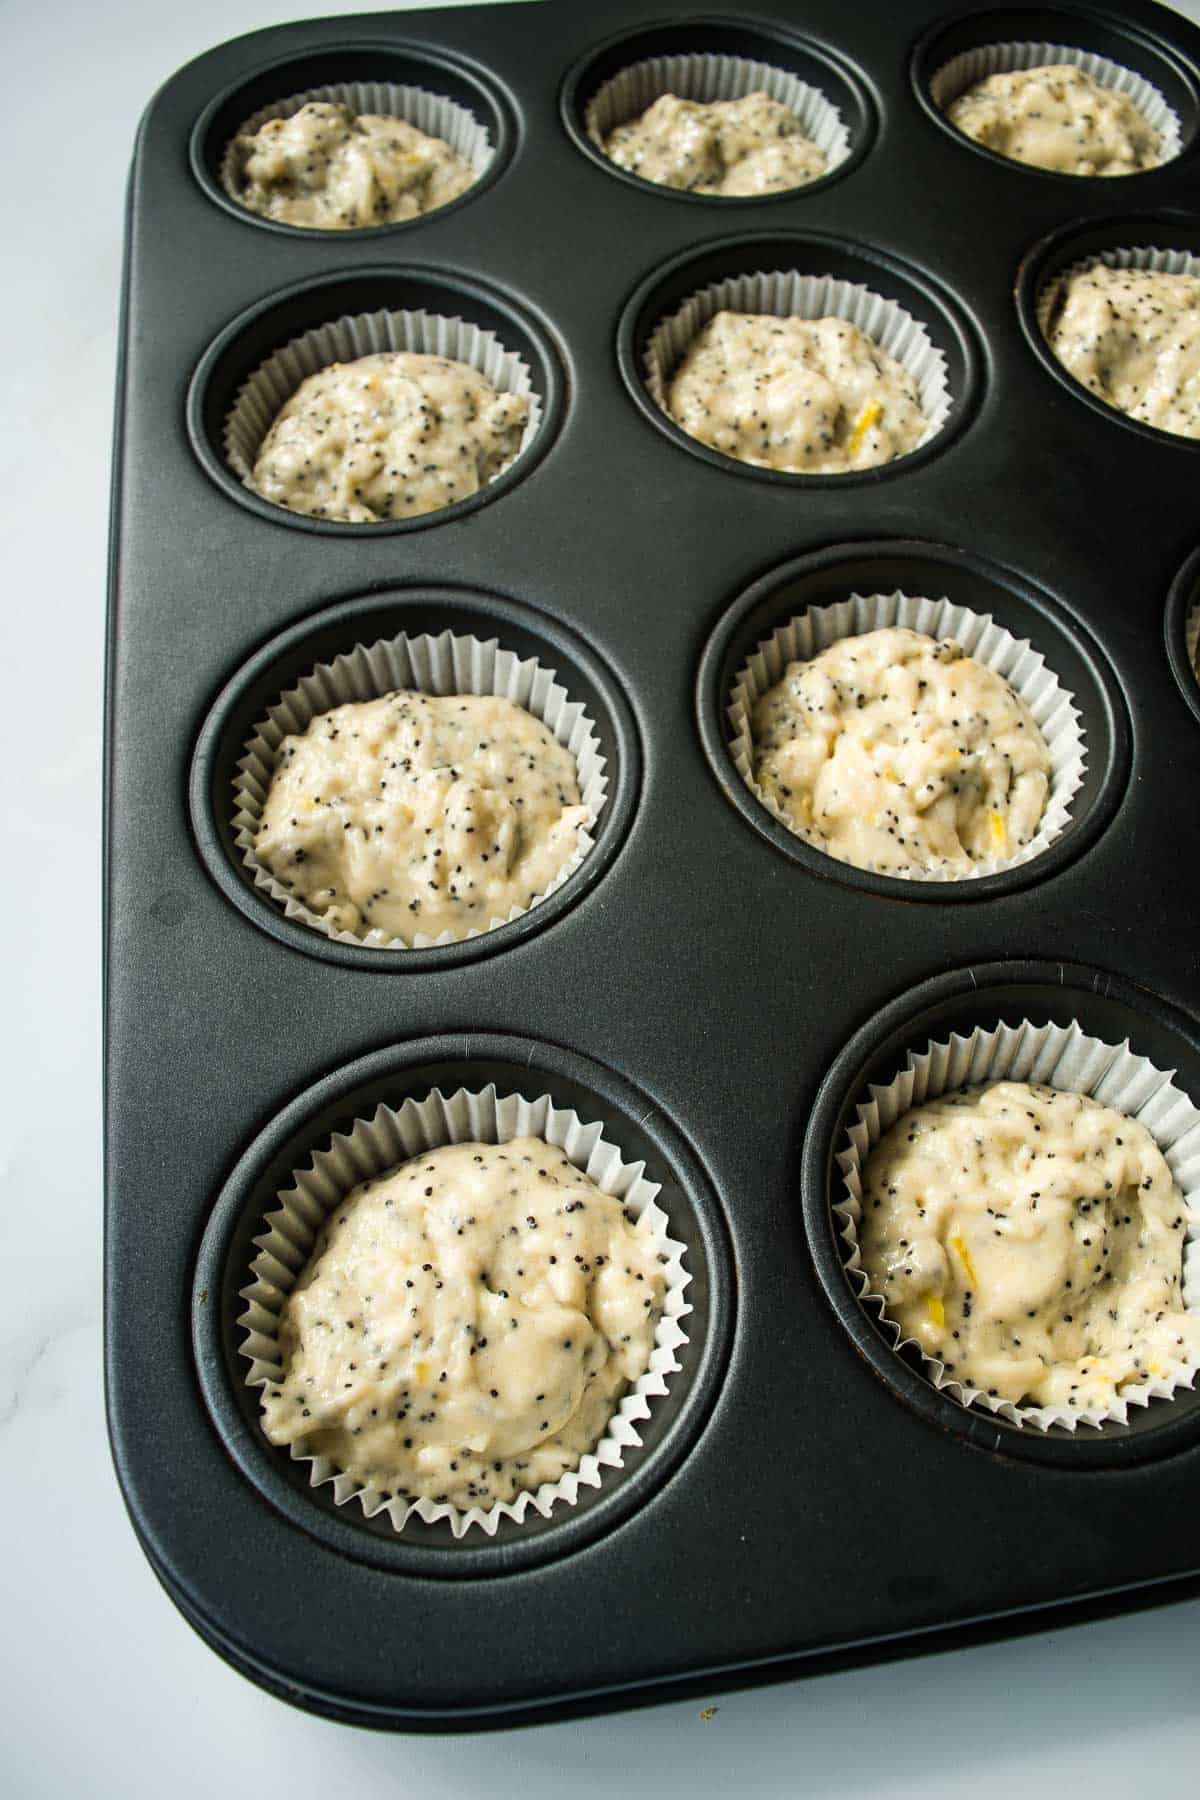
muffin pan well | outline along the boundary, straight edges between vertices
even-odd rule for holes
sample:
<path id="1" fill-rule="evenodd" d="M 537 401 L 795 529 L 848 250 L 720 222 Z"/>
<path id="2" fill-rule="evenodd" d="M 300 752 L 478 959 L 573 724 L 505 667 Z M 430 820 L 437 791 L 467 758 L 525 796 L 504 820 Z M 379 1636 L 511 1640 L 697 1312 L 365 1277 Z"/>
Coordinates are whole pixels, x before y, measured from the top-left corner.
<path id="1" fill-rule="evenodd" d="M 459 1729 L 589 1708 L 1025 1627 L 1200 1586 L 1190 1506 L 1200 1474 L 1200 1402 L 1190 1391 L 1095 1432 L 1022 1429 L 937 1391 L 858 1303 L 831 1210 L 838 1137 L 864 1092 L 932 1038 L 1028 1017 L 1133 1046 L 1200 1102 L 1200 971 L 1193 916 L 1200 861 L 1200 704 L 1189 648 L 1199 594 L 1192 445 L 1102 414 L 1038 345 L 1041 285 L 1076 259 L 1126 245 L 1200 246 L 1195 181 L 1200 34 L 1154 4 L 993 12 L 917 0 L 847 9 L 835 0 L 750 0 L 674 21 L 654 0 L 609 0 L 602 21 L 567 0 L 530 4 L 308 22 L 252 35 L 203 55 L 164 87 L 142 122 L 132 176 L 114 485 L 106 794 L 107 1354 L 111 1442 L 132 1522 L 161 1581 L 207 1642 L 269 1689 L 331 1717 L 409 1728 Z M 372 1518 L 267 1443 L 239 1350 L 253 1239 L 291 1173 L 379 1106 L 486 1086 L 575 1110 L 655 1180 L 691 1277 L 686 1345 L 627 1456 L 571 1504 L 456 1538 L 444 1521 Z M 389 638 L 449 633 L 538 660 L 593 721 L 609 781 L 590 851 L 570 878 L 522 917 L 466 942 L 390 950 L 325 938 L 256 885 L 236 838 L 234 776 L 255 725 L 316 667 Z M 756 802 L 729 757 L 728 687 L 753 646 L 804 608 L 898 590 L 986 613 L 1045 659 L 1079 710 L 1087 758 L 1062 831 L 1040 856 L 990 877 L 936 885 L 861 875 L 800 843 Z M 541 414 L 531 442 L 487 490 L 445 511 L 372 527 L 315 522 L 259 501 L 226 463 L 225 422 L 247 378 L 294 340 L 349 319 L 417 312 L 476 325 L 522 362 Z M 791 478 L 733 463 L 675 432 L 647 391 L 644 355 L 657 323 L 710 284 L 779 271 L 863 285 L 911 314 L 942 356 L 952 405 L 943 428 L 907 458 L 851 477 Z M 464 107 L 487 133 L 493 160 L 462 200 L 402 226 L 334 234 L 263 225 L 220 191 L 220 155 L 244 118 L 307 90 L 362 81 L 419 87 Z M 843 115 L 852 151 L 827 180 L 758 201 L 703 201 L 619 175 L 586 138 L 589 99 L 630 62 L 699 55 L 749 56 L 822 89 Z M 1182 122 L 1179 157 L 1128 182 L 1046 180 L 969 147 L 935 115 L 927 87 L 938 66 L 983 41 L 1076 42 L 1156 84 Z"/>

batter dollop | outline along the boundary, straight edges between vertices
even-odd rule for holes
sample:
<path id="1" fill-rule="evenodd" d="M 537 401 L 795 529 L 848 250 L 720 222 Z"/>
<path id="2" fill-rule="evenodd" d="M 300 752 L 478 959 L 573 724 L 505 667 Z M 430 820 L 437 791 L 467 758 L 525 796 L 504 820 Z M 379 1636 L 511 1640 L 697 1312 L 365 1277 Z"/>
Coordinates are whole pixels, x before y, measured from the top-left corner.
<path id="1" fill-rule="evenodd" d="M 1191 438 L 1200 437 L 1200 276 L 1118 268 L 1098 264 L 1068 276 L 1061 287 L 1047 325 L 1047 340 L 1056 357 L 1071 374 L 1110 407 L 1161 430 Z"/>
<path id="2" fill-rule="evenodd" d="M 347 363 L 334 363 L 304 380 L 276 417 L 261 444 L 248 485 L 273 504 L 311 517 L 361 523 L 422 515 L 449 506 L 479 491 L 516 456 L 529 415 L 529 401 L 521 395 L 499 392 L 471 366 L 448 358 L 412 352 L 377 352 Z"/>
<path id="3" fill-rule="evenodd" d="M 232 146 L 228 191 L 242 206 L 263 217 L 292 225 L 329 230 L 360 228 L 404 221 L 446 205 L 475 183 L 475 171 L 443 140 L 425 133 L 399 117 L 354 113 L 344 103 L 310 101 L 289 117 L 268 120 L 252 134 L 239 134 Z"/>
<path id="4" fill-rule="evenodd" d="M 1184 1312 L 1181 1291 L 1186 1208 L 1161 1152 L 1144 1126 L 1084 1095 L 1009 1080 L 944 1095 L 903 1115 L 870 1152 L 864 1171 L 860 1251 L 872 1291 L 884 1297 L 889 1315 L 958 1381 L 1010 1402 L 1107 1411 L 1124 1391 L 1200 1353 L 1200 1315 Z"/>
<path id="5" fill-rule="evenodd" d="M 1048 793 L 1051 757 L 1041 732 L 1025 704 L 1001 676 L 963 653 L 959 645 L 902 627 L 889 627 L 838 640 L 811 660 L 789 663 L 781 680 L 758 699 L 751 718 L 754 780 L 798 834 L 841 861 L 876 872 L 911 875 L 946 869 L 966 875 L 981 858 L 1010 858 L 1036 835 Z"/>
<path id="6" fill-rule="evenodd" d="M 466 694 L 439 696 L 400 689 L 372 701 L 347 703 L 315 717 L 304 732 L 282 740 L 254 844 L 254 856 L 292 895 L 334 930 L 362 936 L 377 930 L 411 943 L 416 934 L 436 938 L 447 929 L 458 938 L 507 918 L 514 907 L 529 908 L 577 853 L 590 816 L 581 799 L 575 758 L 532 713 L 506 699 Z"/>
<path id="7" fill-rule="evenodd" d="M 1156 167 L 1161 160 L 1162 140 L 1129 96 L 1104 87 L 1083 70 L 1072 65 L 1058 64 L 990 75 L 956 98 L 947 109 L 948 119 L 969 138 L 1006 158 L 1045 170 L 1079 176 L 1120 176 Z"/>
<path id="8" fill-rule="evenodd" d="M 353 1190 L 330 1215 L 280 1315 L 281 1381 L 262 1390 L 263 1425 L 271 1442 L 329 1458 L 338 1469 L 389 1495 L 485 1508 L 557 1479 L 597 1445 L 626 1391 L 648 1368 L 666 1285 L 654 1237 L 552 1145 L 528 1136 L 500 1146 L 475 1141 L 437 1149 Z"/>
<path id="9" fill-rule="evenodd" d="M 708 195 L 757 196 L 792 189 L 815 180 L 826 172 L 826 156 L 807 136 L 794 112 L 760 90 L 736 100 L 699 102 L 664 93 L 640 117 L 616 127 L 604 140 L 605 153 L 618 166 L 648 181 L 675 189 Z"/>
<path id="10" fill-rule="evenodd" d="M 761 467 L 811 474 L 839 473 L 883 464 L 916 448 L 928 428 L 913 376 L 855 325 L 834 316 L 812 320 L 721 311 L 693 339 L 669 385 L 665 410 L 691 437 L 735 459 Z"/>

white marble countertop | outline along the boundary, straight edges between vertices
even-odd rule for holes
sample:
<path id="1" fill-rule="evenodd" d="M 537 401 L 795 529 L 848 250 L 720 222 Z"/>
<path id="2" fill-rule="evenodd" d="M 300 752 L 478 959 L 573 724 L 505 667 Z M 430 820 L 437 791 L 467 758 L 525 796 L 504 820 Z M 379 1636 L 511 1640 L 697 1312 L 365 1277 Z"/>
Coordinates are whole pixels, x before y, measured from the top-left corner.
<path id="1" fill-rule="evenodd" d="M 329 1724 L 287 1708 L 232 1672 L 196 1638 L 157 1585 L 129 1529 L 109 1460 L 101 1393 L 99 919 L 101 700 L 109 447 L 125 178 L 136 121 L 150 93 L 181 63 L 220 40 L 303 11 L 363 11 L 362 0 L 155 0 L 6 0 L 0 10 L 0 64 L 6 72 L 7 238 L 0 322 L 10 355 L 0 439 L 0 491 L 6 494 L 3 622 L 9 691 L 0 722 L 7 766 L 25 771 L 2 797 L 7 874 L 0 889 L 5 941 L 4 1109 L 0 1122 L 0 1263 L 12 1284 L 0 1316 L 0 1444 L 4 1554 L 0 1559 L 0 1791 L 9 1796 L 276 1793 L 321 1796 L 392 1794 L 451 1800 L 486 1794 L 590 1797 L 847 1795 L 923 1800 L 1054 1793 L 1063 1785 L 1123 1799 L 1153 1782 L 1182 1793 L 1200 1758 L 1196 1603 L 985 1648 L 660 1707 L 616 1717 L 472 1738 L 387 1737 Z"/>

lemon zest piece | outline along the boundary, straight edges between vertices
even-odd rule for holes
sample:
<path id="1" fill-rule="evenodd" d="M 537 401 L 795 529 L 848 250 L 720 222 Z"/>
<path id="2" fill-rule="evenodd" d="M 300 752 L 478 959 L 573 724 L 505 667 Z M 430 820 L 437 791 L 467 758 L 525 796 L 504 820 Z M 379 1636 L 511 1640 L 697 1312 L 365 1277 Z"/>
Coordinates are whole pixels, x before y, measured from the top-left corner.
<path id="1" fill-rule="evenodd" d="M 414 1371 L 415 1378 L 418 1383 L 423 1383 L 427 1380 L 429 1371 L 429 1366 L 427 1362 L 423 1361 L 419 1361 L 415 1364 Z"/>
<path id="2" fill-rule="evenodd" d="M 978 1278 L 964 1240 L 961 1234 L 955 1234 L 950 1237 L 949 1242 L 951 1247 L 959 1257 L 968 1279 L 973 1287 L 978 1287 Z"/>
<path id="3" fill-rule="evenodd" d="M 945 1324 L 945 1309 L 942 1299 L 937 1296 L 930 1296 L 927 1301 L 927 1309 L 930 1321 L 935 1327 L 943 1328 Z"/>
<path id="4" fill-rule="evenodd" d="M 853 428 L 849 443 L 849 450 L 851 454 L 856 452 L 866 434 L 878 421 L 882 413 L 882 405 L 873 399 L 864 406 Z"/>
<path id="5" fill-rule="evenodd" d="M 989 815 L 990 828 L 993 841 L 997 848 L 1002 849 L 1006 848 L 1007 840 L 1007 833 L 1005 821 L 999 813 L 993 810 Z"/>

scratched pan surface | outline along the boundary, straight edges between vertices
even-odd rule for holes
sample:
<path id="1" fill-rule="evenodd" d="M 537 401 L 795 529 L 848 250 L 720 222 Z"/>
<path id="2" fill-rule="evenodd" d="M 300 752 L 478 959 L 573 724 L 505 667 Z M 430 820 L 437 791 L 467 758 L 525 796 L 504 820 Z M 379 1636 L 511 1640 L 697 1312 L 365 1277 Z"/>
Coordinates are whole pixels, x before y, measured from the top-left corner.
<path id="1" fill-rule="evenodd" d="M 242 38 L 195 61 L 158 93 L 139 132 L 131 188 L 113 519 L 107 777 L 107 1355 L 111 1437 L 129 1510 L 156 1573 L 204 1638 L 271 1690 L 336 1717 L 419 1729 L 497 1723 L 650 1696 L 684 1680 L 823 1666 L 1177 1592 L 1200 1574 L 1192 1512 L 1200 1474 L 1200 1409 L 1190 1395 L 1087 1437 L 1026 1435 L 936 1396 L 852 1302 L 830 1224 L 831 1154 L 863 1088 L 932 1036 L 1008 1018 L 1064 1019 L 1142 1051 L 1200 1097 L 1195 885 L 1200 868 L 1200 715 L 1182 640 L 1196 588 L 1200 448 L 1104 415 L 1035 351 L 1031 304 L 1042 275 L 1106 244 L 1200 245 L 1195 199 L 1200 33 L 1154 6 L 942 12 L 935 4 L 754 3 L 672 23 L 664 0 L 545 5 L 310 22 Z M 576 1506 L 488 1539 L 368 1522 L 265 1444 L 239 1375 L 235 1321 L 249 1243 L 272 1193 L 315 1145 L 380 1101 L 487 1082 L 572 1105 L 649 1165 L 694 1273 L 688 1349 L 639 1451 Z M 394 631 L 451 628 L 539 655 L 590 706 L 610 765 L 611 797 L 592 858 L 546 906 L 481 941 L 406 955 L 329 944 L 277 913 L 241 871 L 227 813 L 231 769 L 260 708 L 315 662 Z M 932 888 L 864 877 L 802 851 L 744 799 L 723 748 L 722 688 L 746 649 L 803 605 L 894 587 L 953 598 L 1032 638 L 1077 695 L 1090 754 L 1071 829 L 1048 856 L 1005 878 Z M 537 451 L 478 503 L 401 528 L 316 529 L 252 502 L 221 470 L 219 424 L 236 384 L 271 348 L 339 313 L 421 304 L 477 319 L 525 355 L 546 416 Z M 924 453 L 860 479 L 766 479 L 689 448 L 643 402 L 639 352 L 659 312 L 721 275 L 780 266 L 850 275 L 903 302 L 943 348 L 957 402 L 950 426 Z M 455 97 L 487 125 L 497 154 L 486 179 L 458 204 L 404 227 L 328 236 L 265 226 L 231 209 L 213 180 L 224 139 L 258 105 L 328 80 L 406 80 Z M 669 50 L 734 51 L 794 69 L 834 97 L 852 131 L 852 156 L 831 178 L 791 196 L 724 204 L 658 191 L 603 166 L 579 126 L 588 93 L 623 63 Z M 969 44 L 1013 38 L 1081 43 L 1150 76 L 1182 118 L 1184 151 L 1171 165 L 1128 180 L 1081 182 L 1018 169 L 963 143 L 924 98 L 932 69 Z"/>

